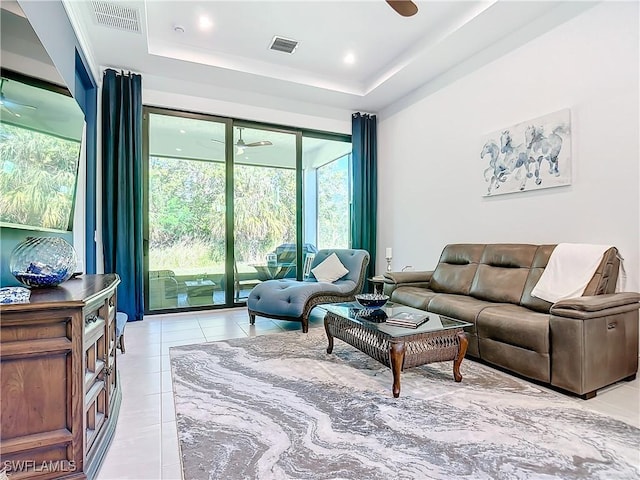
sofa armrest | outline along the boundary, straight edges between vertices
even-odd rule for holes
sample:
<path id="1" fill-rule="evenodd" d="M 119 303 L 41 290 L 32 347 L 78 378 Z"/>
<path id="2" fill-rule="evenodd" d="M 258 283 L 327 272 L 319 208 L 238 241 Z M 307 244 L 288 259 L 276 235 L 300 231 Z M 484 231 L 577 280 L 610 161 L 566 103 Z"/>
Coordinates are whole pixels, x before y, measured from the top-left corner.
<path id="1" fill-rule="evenodd" d="M 397 284 L 416 283 L 420 283 L 429 282 L 433 274 L 433 271 L 408 271 L 404 272 L 386 272 L 383 274 L 385 283 Z"/>
<path id="2" fill-rule="evenodd" d="M 579 319 L 585 319 L 594 318 L 628 312 L 639 309 L 640 307 L 640 294 L 633 292 L 623 292 L 619 293 L 590 296 L 586 296 L 562 300 L 551 306 L 550 313 L 555 316 Z"/>
<path id="3" fill-rule="evenodd" d="M 592 296 L 587 296 L 559 301 L 551 307 L 549 324 L 550 332 L 551 374 L 551 384 L 589 398 L 595 395 L 596 390 L 620 380 L 633 377 L 638 369 L 639 320 L 640 294 L 627 292 Z"/>
<path id="4" fill-rule="evenodd" d="M 433 271 L 407 271 L 405 272 L 386 272 L 383 274 L 384 280 L 383 290 L 385 294 L 390 296 L 395 289 L 400 286 L 412 286 L 424 288 L 429 288 L 429 283 L 432 277 Z"/>

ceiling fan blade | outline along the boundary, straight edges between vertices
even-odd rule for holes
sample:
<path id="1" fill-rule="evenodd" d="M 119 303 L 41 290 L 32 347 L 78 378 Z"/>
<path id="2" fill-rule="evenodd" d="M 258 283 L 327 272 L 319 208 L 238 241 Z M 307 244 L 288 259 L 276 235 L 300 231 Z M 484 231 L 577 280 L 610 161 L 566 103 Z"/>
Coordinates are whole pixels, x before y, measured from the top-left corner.
<path id="1" fill-rule="evenodd" d="M 1 105 L 3 109 L 7 111 L 11 116 L 19 117 L 21 116 L 20 114 L 16 114 L 6 103 L 7 102 L 2 102 L 0 105 Z"/>
<path id="2" fill-rule="evenodd" d="M 13 101 L 9 101 L 5 100 L 5 102 L 9 103 L 12 107 L 13 108 L 26 109 L 31 110 L 35 110 L 38 108 L 34 106 Z"/>
<path id="3" fill-rule="evenodd" d="M 258 142 L 254 142 L 247 144 L 243 145 L 246 147 L 249 147 L 266 146 L 272 145 L 272 142 L 268 141 L 256 141 Z"/>
<path id="4" fill-rule="evenodd" d="M 418 9 L 417 5 L 413 1 L 407 0 L 386 0 L 386 3 L 398 13 L 402 16 L 407 17 L 413 16 L 417 13 Z"/>

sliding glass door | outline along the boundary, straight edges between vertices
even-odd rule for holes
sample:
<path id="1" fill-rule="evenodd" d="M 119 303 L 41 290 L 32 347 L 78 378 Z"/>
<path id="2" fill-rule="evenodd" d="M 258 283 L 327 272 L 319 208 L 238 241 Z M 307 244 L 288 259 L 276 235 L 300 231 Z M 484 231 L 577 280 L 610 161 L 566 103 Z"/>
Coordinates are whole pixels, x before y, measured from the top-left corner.
<path id="1" fill-rule="evenodd" d="M 304 242 L 315 245 L 318 249 L 337 248 L 350 248 L 351 170 L 351 144 L 348 139 L 335 136 L 306 134 L 302 139 L 302 158 L 304 181 Z"/>
<path id="2" fill-rule="evenodd" d="M 225 123 L 207 118 L 177 116 L 148 112 L 148 189 L 147 280 L 148 292 L 146 306 L 148 312 L 226 304 L 225 280 L 226 276 L 226 200 Z"/>
<path id="3" fill-rule="evenodd" d="M 145 310 L 152 313 L 244 305 L 252 288 L 269 279 L 302 278 L 309 272 L 304 270 L 319 248 L 349 248 L 350 164 L 351 145 L 347 137 L 238 121 L 211 116 L 146 107 L 144 117 L 146 180 L 145 266 L 147 273 Z"/>
<path id="4" fill-rule="evenodd" d="M 234 300 L 239 303 L 245 301 L 251 289 L 260 282 L 275 278 L 296 278 L 297 213 L 296 133 L 238 126 L 234 126 L 233 178 L 234 220 L 234 241 L 235 277 Z"/>

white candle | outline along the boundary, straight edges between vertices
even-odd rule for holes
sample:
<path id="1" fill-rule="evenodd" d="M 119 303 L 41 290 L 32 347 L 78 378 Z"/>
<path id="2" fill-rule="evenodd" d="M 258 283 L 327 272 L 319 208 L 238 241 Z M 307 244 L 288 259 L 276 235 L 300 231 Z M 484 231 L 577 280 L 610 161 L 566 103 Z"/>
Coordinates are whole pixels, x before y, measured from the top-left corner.
<path id="1" fill-rule="evenodd" d="M 386 250 L 386 257 L 384 258 L 392 258 L 392 249 L 391 247 L 387 247 Z"/>

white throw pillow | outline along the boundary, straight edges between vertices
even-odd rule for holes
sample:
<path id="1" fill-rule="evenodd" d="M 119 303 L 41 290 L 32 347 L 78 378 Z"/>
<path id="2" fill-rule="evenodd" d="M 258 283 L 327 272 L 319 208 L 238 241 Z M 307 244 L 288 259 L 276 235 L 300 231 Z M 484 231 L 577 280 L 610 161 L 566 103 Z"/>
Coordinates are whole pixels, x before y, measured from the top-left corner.
<path id="1" fill-rule="evenodd" d="M 327 258 L 314 268 L 311 271 L 319 282 L 327 282 L 331 283 L 341 278 L 349 273 L 349 272 L 340 261 L 338 257 L 335 253 L 331 253 Z"/>

